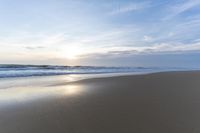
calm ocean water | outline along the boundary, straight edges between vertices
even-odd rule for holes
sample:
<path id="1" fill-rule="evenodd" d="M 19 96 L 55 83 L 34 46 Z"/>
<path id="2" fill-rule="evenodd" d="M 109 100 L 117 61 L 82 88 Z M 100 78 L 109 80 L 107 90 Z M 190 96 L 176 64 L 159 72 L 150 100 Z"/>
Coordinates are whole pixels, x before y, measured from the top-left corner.
<path id="1" fill-rule="evenodd" d="M 59 75 L 78 74 L 99 74 L 118 73 L 149 73 L 154 72 L 169 71 L 196 70 L 200 70 L 200 69 L 196 68 L 192 68 L 174 67 L 173 68 L 167 67 L 163 68 L 159 67 L 105 67 L 85 66 L 59 66 L 39 65 L 0 65 L 0 78 L 4 78 L 21 77 L 41 76 Z"/>

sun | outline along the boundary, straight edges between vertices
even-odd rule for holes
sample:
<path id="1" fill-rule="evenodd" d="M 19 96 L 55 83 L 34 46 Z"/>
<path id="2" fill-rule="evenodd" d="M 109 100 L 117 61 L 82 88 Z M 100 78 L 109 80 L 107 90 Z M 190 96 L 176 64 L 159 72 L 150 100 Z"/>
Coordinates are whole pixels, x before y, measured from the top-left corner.
<path id="1" fill-rule="evenodd" d="M 73 60 L 77 59 L 82 53 L 83 55 L 83 51 L 80 47 L 74 46 L 69 46 L 71 47 L 66 47 L 62 49 L 62 56 L 65 58 Z"/>

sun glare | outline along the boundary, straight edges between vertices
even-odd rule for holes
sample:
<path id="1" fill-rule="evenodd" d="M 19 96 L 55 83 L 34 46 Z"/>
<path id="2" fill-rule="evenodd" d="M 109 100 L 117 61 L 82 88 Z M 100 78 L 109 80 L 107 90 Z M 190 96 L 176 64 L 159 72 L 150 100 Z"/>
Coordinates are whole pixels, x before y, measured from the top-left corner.
<path id="1" fill-rule="evenodd" d="M 67 47 L 63 49 L 62 56 L 65 58 L 73 60 L 78 58 L 79 55 L 83 54 L 83 51 L 79 48 L 81 47 L 70 46 L 72 47 Z"/>

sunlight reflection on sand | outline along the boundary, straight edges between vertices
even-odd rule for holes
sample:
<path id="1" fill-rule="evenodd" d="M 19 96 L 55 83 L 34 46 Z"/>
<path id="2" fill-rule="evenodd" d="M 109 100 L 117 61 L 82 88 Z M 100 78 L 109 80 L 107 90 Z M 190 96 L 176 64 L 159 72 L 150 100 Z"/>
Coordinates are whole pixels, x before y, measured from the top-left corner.
<path id="1" fill-rule="evenodd" d="M 80 86 L 74 85 L 67 85 L 69 86 L 65 86 L 62 88 L 60 89 L 64 90 L 64 94 L 67 95 L 75 95 L 79 93 L 81 93 L 82 90 Z"/>
<path id="2" fill-rule="evenodd" d="M 59 86 L 41 87 L 21 87 L 17 88 L 1 89 L 0 92 L 0 104 L 9 104 L 21 102 L 27 102 L 43 98 L 61 97 L 72 97 L 83 92 L 83 87 L 79 85 L 65 85 L 63 86 Z"/>

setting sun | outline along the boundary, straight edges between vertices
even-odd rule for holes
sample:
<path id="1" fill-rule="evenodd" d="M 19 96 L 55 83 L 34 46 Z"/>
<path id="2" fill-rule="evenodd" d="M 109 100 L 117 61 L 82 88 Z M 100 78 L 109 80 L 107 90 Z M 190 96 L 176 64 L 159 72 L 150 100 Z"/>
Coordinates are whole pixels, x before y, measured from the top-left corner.
<path id="1" fill-rule="evenodd" d="M 79 55 L 80 56 L 82 53 L 83 55 L 83 51 L 80 47 L 74 46 L 69 46 L 71 47 L 67 47 L 62 50 L 62 55 L 64 58 L 71 59 L 77 59 Z"/>

